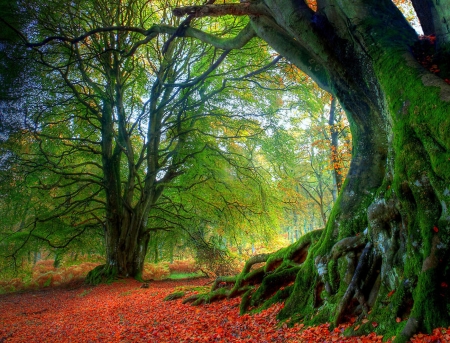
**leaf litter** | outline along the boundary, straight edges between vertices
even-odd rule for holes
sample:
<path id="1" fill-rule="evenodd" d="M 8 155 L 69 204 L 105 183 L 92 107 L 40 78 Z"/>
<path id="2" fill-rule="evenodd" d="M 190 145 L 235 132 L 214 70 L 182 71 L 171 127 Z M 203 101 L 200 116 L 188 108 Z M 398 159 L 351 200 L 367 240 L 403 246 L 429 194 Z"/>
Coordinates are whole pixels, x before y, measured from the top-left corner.
<path id="1" fill-rule="evenodd" d="M 218 342 L 252 343 L 351 342 L 359 343 L 382 342 L 383 337 L 374 333 L 358 337 L 343 337 L 343 331 L 353 323 L 344 324 L 330 331 L 328 324 L 305 328 L 302 323 L 290 327 L 277 321 L 276 316 L 284 304 L 278 304 L 257 314 L 239 316 L 239 306 L 240 298 L 236 298 L 199 306 L 183 305 L 181 299 L 173 301 L 163 301 L 165 297 L 181 287 L 195 293 L 197 286 L 205 286 L 205 278 L 192 280 L 162 281 L 151 282 L 148 288 L 141 288 L 141 283 L 133 280 L 123 280 L 112 284 L 93 287 L 84 286 L 76 289 L 52 289 L 30 292 L 0 295 L 0 342 L 25 342 L 29 343 L 58 342 L 181 342 L 185 343 Z M 418 334 L 413 337 L 412 342 L 430 342 L 439 343 L 450 342 L 450 330 L 435 329 L 431 335 Z"/>

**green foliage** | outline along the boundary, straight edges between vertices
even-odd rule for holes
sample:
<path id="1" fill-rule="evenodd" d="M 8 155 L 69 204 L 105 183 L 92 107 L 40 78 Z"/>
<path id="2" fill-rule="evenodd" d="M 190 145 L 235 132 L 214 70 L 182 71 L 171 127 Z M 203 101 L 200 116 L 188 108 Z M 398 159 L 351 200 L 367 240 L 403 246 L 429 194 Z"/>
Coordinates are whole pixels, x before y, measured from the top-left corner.
<path id="1" fill-rule="evenodd" d="M 6 178 L 1 207 L 8 219 L 1 228 L 2 239 L 8 246 L 5 257 L 16 259 L 28 251 L 47 247 L 61 255 L 69 251 L 106 253 L 112 249 L 103 246 L 102 237 L 118 230 L 112 212 L 124 216 L 132 209 L 148 225 L 137 229 L 124 223 L 127 230 L 135 230 L 140 237 L 151 232 L 150 245 L 173 246 L 189 239 L 189 231 L 200 226 L 213 230 L 206 235 L 225 235 L 239 244 L 253 242 L 262 237 L 272 238 L 277 231 L 274 201 L 269 196 L 274 185 L 266 181 L 271 177 L 256 160 L 261 152 L 256 153 L 268 122 L 272 123 L 276 107 L 277 95 L 264 96 L 260 86 L 278 88 L 279 84 L 273 82 L 274 68 L 269 68 L 253 77 L 243 76 L 256 67 L 269 62 L 271 58 L 265 45 L 258 42 L 250 44 L 241 52 L 231 52 L 222 64 L 218 63 L 219 50 L 198 41 L 174 38 L 167 34 L 159 34 L 140 46 L 142 32 L 137 30 L 91 34 L 69 45 L 62 39 L 51 40 L 48 44 L 36 45 L 25 57 L 31 68 L 30 75 L 39 75 L 22 95 L 31 125 L 18 135 L 9 136 L 8 147 L 16 159 Z M 180 21 L 168 13 L 164 0 L 144 5 L 139 1 L 129 1 L 122 7 L 104 7 L 101 1 L 71 2 L 50 1 L 44 4 L 37 0 L 21 2 L 22 11 L 29 15 L 30 23 L 22 35 L 36 42 L 55 35 L 71 39 L 96 28 L 124 25 L 137 28 L 148 27 L 162 21 L 169 25 L 178 26 Z M 226 18 L 214 29 L 234 34 L 242 28 L 246 21 Z M 264 100 L 269 110 L 262 110 L 259 98 Z M 210 25 L 207 20 L 196 24 L 198 28 Z"/>
<path id="2" fill-rule="evenodd" d="M 203 270 L 216 274 L 236 272 L 235 261 L 253 253 L 275 250 L 286 242 L 279 238 L 280 229 L 290 231 L 290 240 L 297 239 L 301 222 L 315 228 L 321 226 L 332 201 L 332 182 L 329 165 L 329 147 L 325 142 L 328 133 L 311 123 L 317 120 L 324 125 L 329 96 L 316 90 L 304 74 L 282 60 L 276 69 L 272 54 L 266 43 L 253 39 L 240 51 L 224 52 L 198 40 L 175 37 L 169 26 L 178 27 L 181 21 L 168 11 L 168 0 L 145 3 L 135 0 L 105 7 L 102 1 L 21 1 L 21 11 L 29 16 L 30 23 L 22 32 L 24 38 L 37 43 L 50 36 L 63 37 L 36 44 L 24 55 L 33 87 L 25 88 L 21 99 L 29 122 L 19 134 L 9 136 L 6 146 L 13 159 L 8 170 L 1 174 L 7 182 L 1 185 L 0 212 L 7 218 L 0 226 L 0 245 L 5 246 L 3 256 L 13 270 L 29 251 L 45 251 L 61 258 L 70 254 L 94 253 L 107 255 L 105 270 L 97 269 L 88 276 L 93 284 L 117 275 L 143 277 L 142 271 L 126 270 L 127 266 L 144 257 L 148 248 L 148 262 L 171 261 L 177 257 L 195 257 Z M 193 27 L 232 37 L 248 23 L 248 19 L 225 17 L 218 21 L 205 19 L 192 22 Z M 157 27 L 154 35 L 147 32 L 148 27 Z M 148 242 L 148 246 L 140 247 L 134 242 Z M 117 30 L 118 25 L 134 29 Z M 296 130 L 299 123 L 310 125 Z M 144 27 L 147 38 L 142 45 Z M 114 264 L 126 260 L 120 267 Z M 307 139 L 299 138 L 309 132 Z"/>

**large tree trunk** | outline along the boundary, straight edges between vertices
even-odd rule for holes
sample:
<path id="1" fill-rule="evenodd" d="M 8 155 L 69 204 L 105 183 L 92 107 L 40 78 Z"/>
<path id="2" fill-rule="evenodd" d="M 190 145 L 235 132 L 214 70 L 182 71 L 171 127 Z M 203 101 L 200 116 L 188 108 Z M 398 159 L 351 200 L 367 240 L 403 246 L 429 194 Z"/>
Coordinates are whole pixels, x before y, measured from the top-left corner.
<path id="1" fill-rule="evenodd" d="M 350 25 L 353 29 L 350 36 L 344 35 L 340 45 L 350 42 L 352 50 L 347 48 L 344 55 L 335 54 L 342 63 L 352 64 L 347 74 L 352 80 L 343 84 L 341 75 L 331 82 L 331 88 L 345 108 L 350 120 L 355 147 L 350 172 L 334 210 L 333 215 L 316 248 L 311 251 L 308 264 L 315 262 L 316 270 L 311 272 L 310 265 L 302 267 L 319 278 L 315 278 L 301 269 L 294 288 L 281 315 L 283 319 L 298 314 L 305 319 L 315 313 L 314 320 L 334 318 L 334 324 L 339 324 L 346 314 L 361 314 L 369 317 L 369 323 L 380 323 L 377 330 L 384 334 L 397 334 L 397 341 L 405 341 L 418 329 L 430 331 L 435 327 L 449 325 L 447 284 L 449 284 L 448 264 L 449 250 L 446 242 L 450 221 L 448 213 L 450 168 L 449 158 L 450 142 L 449 112 L 450 88 L 444 81 L 421 67 L 411 53 L 414 33 L 393 6 L 382 1 L 377 5 L 343 8 L 340 17 L 333 16 L 328 23 L 338 32 L 349 32 L 341 24 Z M 366 243 L 364 251 L 351 245 L 353 234 L 364 232 Z M 326 301 L 328 306 L 317 307 L 317 296 Z M 357 333 L 372 331 L 373 327 L 369 324 L 360 329 Z M 403 321 L 399 324 L 395 323 L 397 318 Z"/>
<path id="2" fill-rule="evenodd" d="M 150 236 L 148 231 L 144 230 L 141 221 L 137 220 L 129 214 L 128 215 L 114 216 L 116 220 L 106 222 L 105 231 L 106 263 L 92 270 L 87 276 L 86 281 L 91 284 L 96 284 L 103 281 L 109 281 L 119 277 L 132 277 L 136 279 L 141 280 Z"/>
<path id="3" fill-rule="evenodd" d="M 269 257 L 260 280 L 254 282 L 263 284 L 257 289 L 242 280 L 252 280 L 252 272 L 244 272 L 235 279 L 225 281 L 238 285 L 241 292 L 233 290 L 232 295 L 244 293 L 242 309 L 286 299 L 285 307 L 279 315 L 281 319 L 292 318 L 311 324 L 332 320 L 335 325 L 345 320 L 347 314 L 370 318 L 354 334 L 363 334 L 374 330 L 389 337 L 396 335 L 396 342 L 405 342 L 417 330 L 430 331 L 437 326 L 449 326 L 450 279 L 448 238 L 450 227 L 450 123 L 450 86 L 442 79 L 422 67 L 413 54 L 419 47 L 417 35 L 390 0 L 338 2 L 333 0 L 318 0 L 318 12 L 311 11 L 301 0 L 262 1 L 265 6 L 260 15 L 254 15 L 260 7 L 248 5 L 252 26 L 257 35 L 268 42 L 273 48 L 312 77 L 322 87 L 337 97 L 348 115 L 354 144 L 350 170 L 326 227 L 318 239 L 316 233 Z M 221 13 L 221 6 L 209 6 L 209 12 L 190 9 L 184 13 L 201 16 Z M 296 274 L 295 284 L 275 293 L 274 283 L 284 287 L 290 270 Z M 435 10 L 435 24 L 448 22 L 447 13 L 438 5 Z M 444 48 L 449 36 L 441 26 L 437 42 Z M 440 67 L 446 71 L 444 59 L 439 54 Z M 371 322 L 379 323 L 375 330 Z"/>
<path id="4" fill-rule="evenodd" d="M 149 237 L 149 233 L 146 229 L 149 203 L 152 204 L 153 196 L 156 192 L 149 191 L 146 199 L 132 206 L 134 186 L 135 169 L 130 168 L 127 186 L 122 186 L 121 169 L 121 159 L 123 155 L 122 146 L 129 146 L 128 151 L 133 151 L 124 137 L 119 137 L 121 144 L 114 143 L 114 139 L 113 106 L 109 101 L 104 100 L 102 115 L 102 130 L 103 134 L 102 145 L 102 161 L 103 165 L 106 212 L 104 230 L 106 254 L 106 264 L 93 269 L 87 276 L 86 281 L 91 284 L 112 280 L 117 277 L 131 277 L 142 280 L 142 275 Z M 124 122 L 119 128 L 125 126 Z M 154 189 L 151 184 L 150 189 Z M 121 113 L 120 109 L 116 112 Z M 118 95 L 122 93 L 117 91 Z"/>

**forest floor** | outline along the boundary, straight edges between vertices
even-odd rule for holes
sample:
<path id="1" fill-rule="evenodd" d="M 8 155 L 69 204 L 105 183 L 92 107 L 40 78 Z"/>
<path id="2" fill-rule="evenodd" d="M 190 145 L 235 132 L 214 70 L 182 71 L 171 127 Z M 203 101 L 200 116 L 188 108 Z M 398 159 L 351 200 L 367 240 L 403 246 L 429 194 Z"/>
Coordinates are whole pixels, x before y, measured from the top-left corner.
<path id="1" fill-rule="evenodd" d="M 154 281 L 149 284 L 149 288 L 141 288 L 142 283 L 132 280 L 122 280 L 111 284 L 92 287 L 81 285 L 73 289 L 58 288 L 0 295 L 0 342 L 40 342 L 159 342 L 246 342 L 250 343 L 279 342 L 382 342 L 382 337 L 373 333 L 367 336 L 346 338 L 341 334 L 350 323 L 341 326 L 330 332 L 327 325 L 306 328 L 300 323 L 291 328 L 277 322 L 276 315 L 283 305 L 276 305 L 258 314 L 239 316 L 239 298 L 231 299 L 195 307 L 188 304 L 182 304 L 182 300 L 164 301 L 165 297 L 176 290 L 182 290 L 194 293 L 198 286 L 204 286 L 211 280 L 203 279 L 170 281 Z M 436 329 L 432 335 L 416 335 L 411 342 L 450 342 L 450 329 Z"/>

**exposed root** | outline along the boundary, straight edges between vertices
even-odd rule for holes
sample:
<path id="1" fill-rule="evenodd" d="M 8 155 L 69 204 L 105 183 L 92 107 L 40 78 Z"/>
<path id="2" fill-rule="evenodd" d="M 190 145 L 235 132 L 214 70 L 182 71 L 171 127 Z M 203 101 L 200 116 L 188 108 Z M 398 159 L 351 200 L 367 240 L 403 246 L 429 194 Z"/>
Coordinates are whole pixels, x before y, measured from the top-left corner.
<path id="1" fill-rule="evenodd" d="M 97 285 L 104 282 L 110 282 L 114 281 L 117 277 L 118 273 L 117 268 L 106 267 L 106 265 L 99 265 L 92 270 L 88 273 L 85 279 L 85 282 L 90 285 Z"/>
<path id="2" fill-rule="evenodd" d="M 351 282 L 348 287 L 339 304 L 337 308 L 334 324 L 336 326 L 340 324 L 344 318 L 345 312 L 350 302 L 355 294 L 357 299 L 365 311 L 368 312 L 366 301 L 363 295 L 362 290 L 364 286 L 363 282 L 367 275 L 366 274 L 367 268 L 369 265 L 370 260 L 370 256 L 372 253 L 372 245 L 369 241 L 366 245 L 361 255 L 357 266 Z"/>
<path id="3" fill-rule="evenodd" d="M 184 304 L 188 303 L 192 303 L 194 302 L 202 296 L 201 294 L 196 294 L 192 295 L 186 298 L 181 302 Z"/>
<path id="4" fill-rule="evenodd" d="M 229 298 L 235 297 L 247 291 L 247 285 L 260 283 L 264 275 L 264 271 L 263 267 L 259 268 L 254 271 L 250 272 L 252 266 L 259 263 L 266 262 L 270 256 L 270 254 L 260 254 L 252 257 L 247 261 L 241 273 L 237 277 L 236 275 L 234 285 L 229 294 Z"/>
<path id="5" fill-rule="evenodd" d="M 299 249 L 296 250 L 291 258 L 292 261 L 297 264 L 302 264 L 306 259 L 308 254 L 309 248 L 311 244 L 309 243 L 300 246 Z"/>
<path id="6" fill-rule="evenodd" d="M 267 299 L 271 296 L 275 294 L 280 288 L 285 286 L 289 284 L 294 281 L 300 268 L 299 266 L 294 268 L 289 268 L 275 272 L 266 276 L 263 280 L 260 286 L 254 293 L 252 296 L 251 305 L 255 307 L 260 305 Z"/>
<path id="7" fill-rule="evenodd" d="M 241 273 L 241 275 L 243 274 L 247 274 L 250 270 L 253 265 L 256 264 L 264 262 L 266 262 L 270 256 L 270 254 L 261 254 L 253 256 L 246 262 L 246 263 Z"/>
<path id="8" fill-rule="evenodd" d="M 399 337 L 396 338 L 395 342 L 398 343 L 408 342 L 411 337 L 418 331 L 419 326 L 419 322 L 416 318 L 410 317 L 407 322 Z"/>
<path id="9" fill-rule="evenodd" d="M 341 240 L 334 245 L 329 255 L 330 256 L 317 256 L 315 260 L 315 265 L 318 273 L 324 285 L 324 289 L 330 294 L 335 294 L 337 288 L 337 284 L 339 284 L 339 276 L 336 267 L 332 268 L 328 267 L 329 262 L 336 261 L 344 255 L 347 260 L 347 269 L 344 280 L 348 285 L 350 283 L 353 277 L 356 266 L 356 258 L 355 251 L 359 251 L 366 243 L 366 237 L 363 235 L 348 237 Z"/>
<path id="10" fill-rule="evenodd" d="M 162 300 L 166 301 L 170 301 L 182 298 L 183 296 L 184 298 L 185 292 L 180 291 L 182 292 L 178 292 L 172 293 L 167 296 Z"/>
<path id="11" fill-rule="evenodd" d="M 198 294 L 192 295 L 188 297 L 182 301 L 183 304 L 190 303 L 195 306 L 198 305 L 206 303 L 210 303 L 216 301 L 227 298 L 228 294 L 227 290 L 223 288 L 219 288 L 218 290 L 209 292 L 210 293 L 202 294 Z"/>
<path id="12" fill-rule="evenodd" d="M 359 236 L 354 236 L 342 239 L 334 245 L 331 251 L 329 260 L 335 260 L 351 251 L 358 250 L 363 247 L 366 243 L 366 237 L 363 235 L 357 235 Z"/>
<path id="13" fill-rule="evenodd" d="M 211 290 L 213 291 L 219 288 L 231 286 L 236 282 L 236 276 L 220 276 L 216 278 L 212 286 L 211 285 Z"/>
<path id="14" fill-rule="evenodd" d="M 218 277 L 214 282 L 209 293 L 190 296 L 183 301 L 183 303 L 192 303 L 192 305 L 198 305 L 203 303 L 207 303 L 225 298 L 230 298 L 242 295 L 240 310 L 242 314 L 248 311 L 250 307 L 268 306 L 271 304 L 288 298 L 291 293 L 293 288 L 292 284 L 295 280 L 301 265 L 307 258 L 309 249 L 313 240 L 318 238 L 320 231 L 316 231 L 304 237 L 292 246 L 282 249 L 272 254 L 262 254 L 251 257 L 246 263 L 240 274 L 236 276 L 226 277 Z M 255 265 L 260 264 L 265 262 L 265 265 L 253 270 L 252 269 Z"/>

